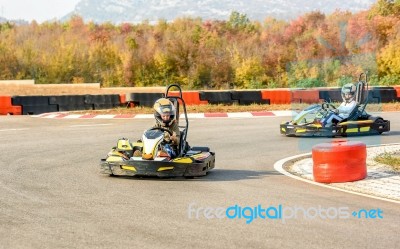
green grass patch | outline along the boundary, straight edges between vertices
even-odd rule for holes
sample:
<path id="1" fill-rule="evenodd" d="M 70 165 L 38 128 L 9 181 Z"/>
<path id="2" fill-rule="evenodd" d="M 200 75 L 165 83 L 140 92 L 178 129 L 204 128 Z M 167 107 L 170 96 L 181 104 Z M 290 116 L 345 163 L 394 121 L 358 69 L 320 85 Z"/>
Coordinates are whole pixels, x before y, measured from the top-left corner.
<path id="1" fill-rule="evenodd" d="M 400 171 L 400 151 L 398 151 L 394 153 L 386 153 L 386 152 L 380 155 L 375 157 L 374 160 L 379 163 L 381 163 L 387 165 L 391 167 L 396 171 Z"/>

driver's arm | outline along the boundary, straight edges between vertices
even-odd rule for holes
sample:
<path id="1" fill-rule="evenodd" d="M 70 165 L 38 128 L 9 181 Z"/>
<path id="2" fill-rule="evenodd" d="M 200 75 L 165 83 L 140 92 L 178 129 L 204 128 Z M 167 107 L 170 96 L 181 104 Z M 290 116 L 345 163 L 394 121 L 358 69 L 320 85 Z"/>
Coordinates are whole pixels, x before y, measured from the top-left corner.
<path id="1" fill-rule="evenodd" d="M 171 137 L 171 139 L 173 143 L 173 144 L 178 145 L 179 145 L 180 137 L 180 133 L 178 125 L 174 123 L 174 124 L 171 128 L 171 130 L 173 134 Z"/>

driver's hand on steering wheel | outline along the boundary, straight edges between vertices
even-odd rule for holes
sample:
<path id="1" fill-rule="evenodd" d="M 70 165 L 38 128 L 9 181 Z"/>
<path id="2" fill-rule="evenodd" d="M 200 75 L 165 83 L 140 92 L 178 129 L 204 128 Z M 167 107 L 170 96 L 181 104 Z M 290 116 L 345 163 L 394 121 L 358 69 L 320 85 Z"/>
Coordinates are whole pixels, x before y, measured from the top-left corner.
<path id="1" fill-rule="evenodd" d="M 171 141 L 171 135 L 167 132 L 165 130 L 164 135 L 164 140 L 168 143 L 172 142 Z"/>
<path id="2" fill-rule="evenodd" d="M 174 131 L 172 135 L 171 135 L 168 133 L 166 141 L 169 143 L 177 144 L 177 137 L 175 132 Z"/>
<path id="3" fill-rule="evenodd" d="M 172 136 L 170 136 L 170 138 L 173 144 L 177 144 L 177 140 L 178 140 L 175 132 L 174 131 Z"/>
<path id="4" fill-rule="evenodd" d="M 177 139 L 176 134 L 174 131 L 172 135 L 171 135 L 167 132 L 165 132 L 164 135 L 164 140 L 168 143 L 175 143 L 175 144 L 177 143 Z"/>

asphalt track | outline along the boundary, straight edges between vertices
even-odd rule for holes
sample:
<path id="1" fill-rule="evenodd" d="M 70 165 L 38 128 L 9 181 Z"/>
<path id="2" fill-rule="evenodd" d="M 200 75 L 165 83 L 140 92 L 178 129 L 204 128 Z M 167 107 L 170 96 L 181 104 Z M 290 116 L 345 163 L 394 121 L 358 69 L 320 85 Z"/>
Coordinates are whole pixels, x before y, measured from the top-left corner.
<path id="1" fill-rule="evenodd" d="M 188 140 L 191 145 L 208 146 L 216 153 L 216 168 L 206 177 L 191 180 L 181 179 L 129 178 L 107 176 L 99 173 L 99 162 L 120 137 L 139 138 L 142 132 L 153 123 L 151 119 L 48 119 L 23 116 L 0 116 L 0 248 L 397 248 L 400 244 L 400 205 L 321 187 L 290 178 L 274 170 L 273 164 L 283 158 L 309 152 L 313 145 L 330 140 L 327 138 L 289 138 L 280 135 L 278 125 L 289 117 L 225 118 L 191 119 Z M 400 142 L 400 116 L 398 112 L 380 114 L 391 121 L 391 132 L 385 135 L 349 138 L 371 145 Z M 246 209 L 242 218 L 224 218 L 220 211 L 236 205 Z M 258 217 L 250 222 L 248 207 L 259 206 L 269 210 L 270 219 Z M 279 212 L 279 207 L 283 208 L 286 219 L 273 219 Z M 344 211 L 361 213 L 360 217 L 342 215 Z"/>

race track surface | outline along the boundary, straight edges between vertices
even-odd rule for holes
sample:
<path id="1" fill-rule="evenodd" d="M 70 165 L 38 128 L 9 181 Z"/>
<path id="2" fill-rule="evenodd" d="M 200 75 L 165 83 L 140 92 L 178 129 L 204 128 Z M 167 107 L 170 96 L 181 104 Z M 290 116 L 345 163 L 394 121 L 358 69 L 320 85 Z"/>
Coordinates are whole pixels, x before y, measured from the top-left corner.
<path id="1" fill-rule="evenodd" d="M 25 116 L 0 116 L 0 248 L 397 248 L 400 244 L 400 208 L 398 204 L 345 193 L 301 182 L 281 174 L 273 169 L 274 162 L 286 157 L 310 152 L 313 145 L 331 140 L 327 138 L 290 138 L 279 135 L 279 122 L 288 121 L 288 117 L 230 118 L 190 119 L 188 141 L 191 146 L 207 146 L 216 152 L 216 168 L 205 177 L 189 180 L 181 178 L 171 179 L 111 177 L 99 173 L 99 162 L 116 142 L 118 138 L 126 137 L 136 141 L 144 130 L 150 127 L 153 121 L 149 119 L 118 120 L 114 119 L 48 119 Z M 400 116 L 398 112 L 380 114 L 391 121 L 391 132 L 380 136 L 354 137 L 348 139 L 362 142 L 371 145 L 400 142 Z M 256 210 L 264 210 L 264 219 Z"/>

